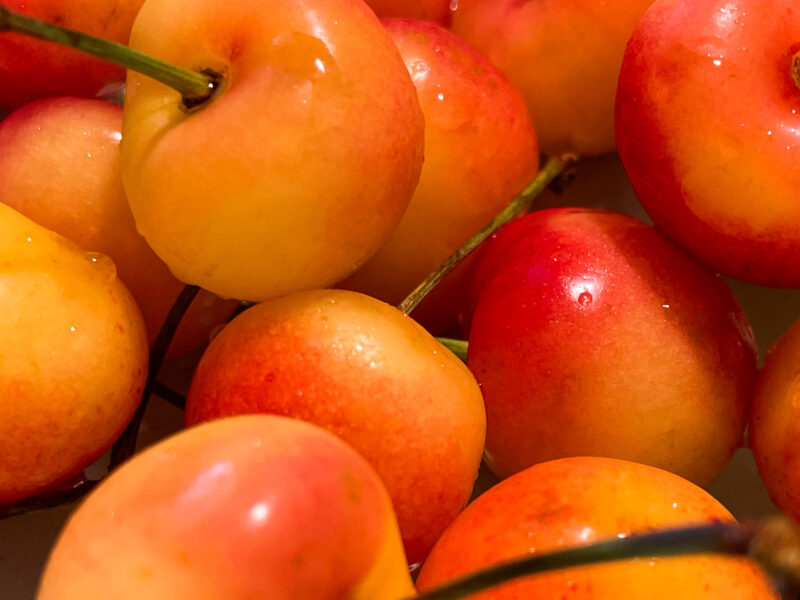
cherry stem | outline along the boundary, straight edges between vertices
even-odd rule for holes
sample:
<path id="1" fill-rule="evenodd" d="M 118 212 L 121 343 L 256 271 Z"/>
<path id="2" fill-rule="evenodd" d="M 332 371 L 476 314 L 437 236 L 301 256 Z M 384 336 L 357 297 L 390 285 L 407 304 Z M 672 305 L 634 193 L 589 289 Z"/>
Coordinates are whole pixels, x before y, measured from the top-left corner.
<path id="1" fill-rule="evenodd" d="M 409 315 L 426 296 L 476 248 L 499 228 L 530 208 L 533 201 L 540 194 L 558 177 L 568 169 L 576 159 L 570 155 L 550 158 L 537 177 L 488 224 L 449 257 L 432 273 L 409 294 L 397 307 L 401 311 Z"/>
<path id="2" fill-rule="evenodd" d="M 181 291 L 170 310 L 154 342 L 150 355 L 148 374 L 141 402 L 134 416 L 123 433 L 112 448 L 109 466 L 109 472 L 113 470 L 134 454 L 139 429 L 151 395 L 156 384 L 157 378 L 174 335 L 183 317 L 200 288 L 193 285 L 186 285 Z"/>
<path id="3" fill-rule="evenodd" d="M 800 90 L 800 51 L 796 52 L 791 59 L 791 64 L 790 69 L 792 78 L 797 88 Z"/>
<path id="4" fill-rule="evenodd" d="M 800 538 L 794 524 L 784 517 L 774 517 L 763 521 L 744 524 L 718 522 L 706 525 L 668 529 L 595 543 L 591 545 L 547 553 L 538 553 L 521 559 L 499 564 L 461 578 L 416 596 L 414 600 L 457 600 L 486 589 L 522 577 L 553 570 L 626 559 L 663 557 L 699 553 L 716 553 L 750 556 L 776 575 L 797 582 L 800 575 L 798 564 L 798 551 L 800 547 Z"/>
<path id="5" fill-rule="evenodd" d="M 437 337 L 436 340 L 451 351 L 460 359 L 466 363 L 468 347 L 468 341 L 442 337 Z"/>
<path id="6" fill-rule="evenodd" d="M 188 108 L 194 108 L 210 99 L 219 83 L 219 77 L 211 73 L 201 73 L 173 65 L 132 49 L 124 45 L 41 21 L 0 7 L 0 31 L 4 31 L 26 35 L 72 48 L 146 75 L 178 91 L 182 96 L 184 105 Z"/>

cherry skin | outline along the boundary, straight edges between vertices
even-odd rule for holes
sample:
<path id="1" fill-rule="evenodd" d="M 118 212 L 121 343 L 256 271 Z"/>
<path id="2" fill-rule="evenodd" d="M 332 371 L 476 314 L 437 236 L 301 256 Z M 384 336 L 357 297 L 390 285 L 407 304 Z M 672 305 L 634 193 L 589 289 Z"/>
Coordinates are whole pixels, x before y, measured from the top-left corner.
<path id="1" fill-rule="evenodd" d="M 149 0 L 139 13 L 131 35 L 131 47 L 179 66 L 216 71 L 223 79 L 217 96 L 194 111 L 186 110 L 178 93 L 144 76 L 129 73 L 125 104 L 121 158 L 123 181 L 139 231 L 177 277 L 224 297 L 258 301 L 303 289 L 328 286 L 348 276 L 384 242 L 401 217 L 417 184 L 422 162 L 424 124 L 416 92 L 398 51 L 372 11 L 359 0 L 247 1 L 232 4 L 218 0 Z"/>
<path id="2" fill-rule="evenodd" d="M 320 425 L 348 442 L 372 464 L 383 479 L 392 498 L 408 558 L 412 563 L 423 559 L 443 530 L 468 501 L 482 457 L 485 435 L 485 415 L 480 390 L 465 365 L 410 318 L 394 308 L 367 296 L 342 290 L 301 292 L 254 306 L 237 317 L 212 342 L 198 365 L 187 398 L 186 421 L 188 425 L 229 415 L 253 413 L 268 413 L 295 417 Z"/>
<path id="3" fill-rule="evenodd" d="M 702 0 L 690 4 L 674 0 L 657 0 L 641 21 L 628 44 L 619 83 L 616 111 L 616 129 L 619 152 L 637 196 L 655 224 L 710 267 L 732 277 L 771 286 L 799 287 L 800 279 L 800 71 L 792 72 L 792 57 L 800 51 L 800 12 L 794 0 Z"/>
<path id="4" fill-rule="evenodd" d="M 425 120 L 425 161 L 419 183 L 409 206 L 398 226 L 376 255 L 341 285 L 373 296 L 396 305 L 419 283 L 474 234 L 484 226 L 535 177 L 538 167 L 538 152 L 535 133 L 522 96 L 494 66 L 479 53 L 451 33 L 432 23 L 401 19 L 382 21 L 398 47 L 416 87 Z M 413 318 L 432 330 L 444 331 L 456 324 L 460 303 L 465 294 L 468 269 L 461 269 L 449 276 L 427 301 L 415 311 Z"/>
<path id="5" fill-rule="evenodd" d="M 264 416 L 251 416 L 217 421 L 180 433 L 137 455 L 102 483 L 70 518 L 47 563 L 37 599 L 42 600 L 68 599 L 145 598 L 154 600 L 275 598 L 285 599 L 398 599 L 413 592 L 389 498 L 377 475 L 355 451 L 325 431 L 296 420 Z"/>
<path id="6" fill-rule="evenodd" d="M 568 151 L 582 155 L 603 154 L 614 150 L 614 97 L 625 45 L 638 20 L 653 0 L 572 0 L 568 2 L 553 0 L 522 1 L 518 0 L 458 0 L 452 19 L 452 30 L 473 45 L 499 67 L 522 92 L 528 104 L 542 149 L 550 154 Z"/>
<path id="7" fill-rule="evenodd" d="M 142 318 L 130 294 L 117 277 L 112 260 L 100 253 L 88 253 L 0 202 L 0 312 L 4 319 L 0 332 L 0 412 L 0 504 L 9 503 L 56 487 L 79 475 L 112 445 L 133 415 L 141 399 L 147 372 L 147 337 Z"/>
<path id="8" fill-rule="evenodd" d="M 478 299 L 469 338 L 468 364 L 481 385 L 487 408 L 487 464 L 502 478 L 538 462 L 566 456 L 589 455 L 623 458 L 664 468 L 705 486 L 719 473 L 741 442 L 756 375 L 756 349 L 749 323 L 726 283 L 689 257 L 655 229 L 623 214 L 583 209 L 553 209 L 533 213 L 506 226 L 487 245 L 476 266 L 472 295 Z"/>
<path id="9" fill-rule="evenodd" d="M 59 233 L 88 251 L 102 252 L 114 261 L 119 276 L 131 292 L 142 312 L 152 344 L 183 284 L 175 279 L 137 231 L 124 193 L 119 168 L 119 145 L 121 137 L 122 108 L 104 101 L 66 97 L 45 99 L 33 102 L 19 109 L 0 123 L 0 200 L 45 227 Z M 232 301 L 223 301 L 202 290 L 183 319 L 170 348 L 170 356 L 179 356 L 208 343 L 211 331 L 227 321 L 239 304 Z"/>
<path id="10" fill-rule="evenodd" d="M 536 465 L 500 483 L 473 502 L 456 520 L 440 539 L 423 567 L 417 583 L 421 592 L 491 564 L 542 552 L 552 551 L 664 527 L 733 520 L 728 511 L 704 490 L 677 476 L 658 469 L 620 460 L 578 457 L 558 460 Z M 767 579 L 753 562 L 742 558 L 702 555 L 669 558 L 639 559 L 561 570 L 535 576 L 494 588 L 473 597 L 482 600 L 506 600 L 528 598 L 579 600 L 617 600 L 623 598 L 731 600 L 778 600 Z"/>
<path id="11" fill-rule="evenodd" d="M 125 81 L 125 71 L 121 67 L 89 56 L 81 52 L 18 34 L 0 32 L 0 108 L 17 108 L 30 101 L 44 97 L 70 95 L 93 98 L 106 84 Z M 88 33 L 123 44 L 127 43 L 131 27 L 143 0 L 3 0 L 3 6 L 8 9 L 71 29 Z"/>
<path id="12" fill-rule="evenodd" d="M 365 0 L 367 5 L 374 10 L 377 16 L 381 18 L 400 18 L 433 21 L 446 26 L 450 17 L 450 0 Z"/>
<path id="13" fill-rule="evenodd" d="M 749 428 L 749 441 L 755 457 L 759 473 L 766 486 L 772 500 L 778 508 L 796 519 L 800 518 L 800 431 L 800 408 L 797 401 L 800 383 L 800 322 L 795 322 L 770 349 L 765 359 L 764 367 L 759 376 L 756 396 L 753 403 Z"/>

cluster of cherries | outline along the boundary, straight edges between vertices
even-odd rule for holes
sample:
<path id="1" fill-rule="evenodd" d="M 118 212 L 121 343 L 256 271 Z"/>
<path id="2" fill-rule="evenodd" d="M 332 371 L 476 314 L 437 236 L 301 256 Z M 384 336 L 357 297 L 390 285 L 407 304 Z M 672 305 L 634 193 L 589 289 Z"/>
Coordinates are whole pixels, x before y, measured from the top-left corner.
<path id="1" fill-rule="evenodd" d="M 787 331 L 758 372 L 755 339 L 744 311 L 719 273 L 768 286 L 800 288 L 800 9 L 793 0 L 586 0 L 568 3 L 503 0 L 284 0 L 223 3 L 218 0 L 0 0 L 0 121 L 0 343 L 0 515 L 91 492 L 64 529 L 42 577 L 39 598 L 350 598 L 463 597 L 445 583 L 503 561 L 674 526 L 734 523 L 730 513 L 704 490 L 748 436 L 763 478 L 777 507 L 800 519 L 800 324 Z M 778 598 L 778 592 L 761 567 L 747 558 L 705 555 L 655 559 L 670 549 L 651 548 L 652 558 L 557 571 L 490 588 L 481 598 Z M 578 157 L 616 150 L 640 201 L 657 228 L 620 213 L 579 208 L 546 209 L 511 220 Z M 155 390 L 184 407 L 187 430 L 130 457 L 147 398 Z M 184 398 L 156 382 L 161 362 L 200 348 L 210 338 Z M 30 36 L 64 42 L 128 66 L 123 106 L 92 96 L 116 94 L 125 75 L 121 67 Z M 115 443 L 108 476 L 98 486 L 80 475 Z M 502 481 L 468 505 L 482 460 Z M 703 549 L 747 554 L 725 528 Z M 130 49 L 48 26 L 25 15 L 127 44 Z M 422 565 L 414 583 L 408 565 Z"/>

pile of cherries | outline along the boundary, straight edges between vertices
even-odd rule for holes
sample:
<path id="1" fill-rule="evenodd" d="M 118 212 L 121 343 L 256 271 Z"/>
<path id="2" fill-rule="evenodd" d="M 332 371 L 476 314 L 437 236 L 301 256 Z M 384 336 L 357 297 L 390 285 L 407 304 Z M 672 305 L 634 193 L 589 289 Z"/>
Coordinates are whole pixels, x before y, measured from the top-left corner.
<path id="1" fill-rule="evenodd" d="M 38 598 L 371 598 L 458 598 L 478 589 L 445 587 L 452 580 L 510 560 L 612 540 L 601 560 L 623 557 L 626 538 L 665 528 L 697 526 L 690 549 L 752 555 L 751 537 L 706 490 L 747 437 L 770 497 L 792 519 L 800 516 L 800 324 L 788 329 L 759 368 L 755 339 L 746 315 L 722 275 L 767 286 L 800 289 L 800 8 L 794 0 L 581 0 L 568 3 L 507 0 L 243 0 L 230 4 L 217 0 L 0 0 L 0 193 L 0 517 L 87 497 L 67 522 L 42 576 Z M 780 587 L 760 563 L 743 556 L 683 555 L 665 543 L 628 560 L 552 571 L 487 589 L 480 598 L 779 598 Z M 654 227 L 618 212 L 559 207 L 518 216 L 547 185 L 564 185 L 574 162 L 616 150 Z M 184 408 L 186 430 L 134 455 L 139 424 L 153 392 Z M 163 362 L 198 352 L 206 345 L 184 397 L 157 380 Z M 481 461 L 502 481 L 470 503 Z M 112 447 L 108 476 L 96 482 L 82 473 Z M 28 16 L 117 42 L 114 46 L 32 20 Z"/>

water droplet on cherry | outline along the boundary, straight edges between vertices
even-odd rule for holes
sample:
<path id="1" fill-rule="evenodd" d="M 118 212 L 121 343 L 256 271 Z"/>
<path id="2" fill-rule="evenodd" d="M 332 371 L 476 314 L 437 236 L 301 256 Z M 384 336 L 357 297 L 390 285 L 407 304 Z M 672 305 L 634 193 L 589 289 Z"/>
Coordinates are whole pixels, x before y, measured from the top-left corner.
<path id="1" fill-rule="evenodd" d="M 107 256 L 99 252 L 88 252 L 84 254 L 85 260 L 94 266 L 100 274 L 109 280 L 116 278 L 117 273 L 115 263 Z"/>

